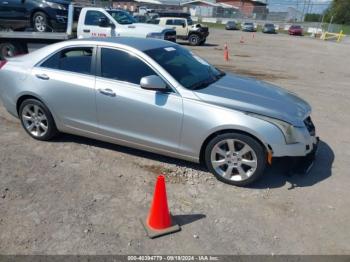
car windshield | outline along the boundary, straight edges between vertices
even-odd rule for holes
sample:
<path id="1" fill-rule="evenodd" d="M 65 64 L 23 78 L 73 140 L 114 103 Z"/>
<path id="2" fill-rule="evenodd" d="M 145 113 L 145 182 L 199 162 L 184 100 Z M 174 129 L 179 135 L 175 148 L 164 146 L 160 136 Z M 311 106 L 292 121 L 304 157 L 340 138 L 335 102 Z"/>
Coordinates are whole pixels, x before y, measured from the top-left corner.
<path id="1" fill-rule="evenodd" d="M 265 27 L 269 27 L 273 28 L 275 26 L 272 24 L 265 24 Z"/>
<path id="2" fill-rule="evenodd" d="M 136 23 L 136 21 L 131 15 L 124 11 L 118 10 L 108 10 L 107 12 L 118 22 L 116 23 L 123 24 L 131 24 Z"/>
<path id="3" fill-rule="evenodd" d="M 253 26 L 253 23 L 244 23 L 245 26 Z"/>
<path id="4" fill-rule="evenodd" d="M 300 29 L 302 28 L 298 25 L 294 25 L 290 28 L 295 29 Z"/>
<path id="5" fill-rule="evenodd" d="M 216 68 L 186 49 L 178 46 L 169 47 L 153 49 L 144 52 L 153 59 L 169 73 L 173 77 L 182 85 L 186 88 L 191 90 L 202 89 L 215 82 L 223 76 L 225 75 L 225 73 Z"/>

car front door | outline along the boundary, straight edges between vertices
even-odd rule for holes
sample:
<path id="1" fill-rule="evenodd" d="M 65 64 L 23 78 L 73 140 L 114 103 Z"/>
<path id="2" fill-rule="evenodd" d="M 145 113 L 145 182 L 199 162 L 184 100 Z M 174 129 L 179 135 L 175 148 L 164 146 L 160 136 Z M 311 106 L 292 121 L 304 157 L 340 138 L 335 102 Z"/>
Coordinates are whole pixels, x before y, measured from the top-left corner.
<path id="1" fill-rule="evenodd" d="M 99 25 L 99 20 L 102 19 L 106 19 L 107 21 L 111 21 L 110 20 L 105 14 L 100 11 L 96 10 L 89 10 L 86 12 L 85 19 L 83 25 L 81 25 L 81 30 L 79 33 L 79 37 L 85 38 L 94 37 L 108 37 L 115 36 L 115 30 L 111 26 L 107 26 L 103 27 Z"/>
<path id="2" fill-rule="evenodd" d="M 52 55 L 39 65 L 32 70 L 33 78 L 33 85 L 40 91 L 41 97 L 53 113 L 64 126 L 71 128 L 92 131 L 96 131 L 95 128 L 97 120 L 96 116 L 95 95 L 95 77 L 93 72 L 94 68 L 94 58 L 95 48 L 91 46 L 81 46 L 79 47 L 72 47 L 66 48 Z"/>
<path id="3" fill-rule="evenodd" d="M 159 92 L 140 88 L 140 79 L 145 76 L 154 75 L 158 75 L 146 62 L 139 57 L 122 50 L 109 48 L 100 48 L 100 67 L 96 81 L 96 93 L 97 115 L 100 128 L 104 134 L 120 141 L 124 141 L 137 147 L 157 149 L 162 152 L 166 151 L 175 152 L 178 150 L 182 125 L 183 109 L 181 96 L 172 90 L 168 92 Z"/>
<path id="4" fill-rule="evenodd" d="M 186 21 L 186 19 L 174 19 L 174 26 L 177 33 L 179 35 L 183 36 L 187 36 L 188 34 L 188 29 Z"/>
<path id="5" fill-rule="evenodd" d="M 15 21 L 21 21 L 25 19 L 26 10 L 24 1 L 20 0 L 0 0 L 0 18 L 3 19 L 7 19 Z"/>

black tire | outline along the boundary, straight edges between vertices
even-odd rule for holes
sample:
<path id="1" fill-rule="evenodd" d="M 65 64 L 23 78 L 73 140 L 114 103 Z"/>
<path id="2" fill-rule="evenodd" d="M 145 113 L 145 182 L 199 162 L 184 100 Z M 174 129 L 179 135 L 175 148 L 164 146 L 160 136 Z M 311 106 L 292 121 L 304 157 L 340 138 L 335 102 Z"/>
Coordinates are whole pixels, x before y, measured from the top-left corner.
<path id="1" fill-rule="evenodd" d="M 206 39 L 206 38 L 202 40 L 201 39 L 200 45 L 205 45 Z"/>
<path id="2" fill-rule="evenodd" d="M 44 12 L 38 11 L 39 12 L 35 12 L 32 17 L 32 24 L 34 31 L 39 32 L 44 32 L 51 31 L 50 29 L 49 20 L 47 16 Z"/>
<path id="3" fill-rule="evenodd" d="M 9 42 L 7 43 L 1 43 L 0 46 L 0 60 L 5 60 L 10 57 L 12 57 L 20 53 L 20 46 Z"/>
<path id="4" fill-rule="evenodd" d="M 217 179 L 223 182 L 231 185 L 240 186 L 246 186 L 252 183 L 258 179 L 263 173 L 266 167 L 267 161 L 267 156 L 265 148 L 257 141 L 253 138 L 245 134 L 237 133 L 232 132 L 219 135 L 213 138 L 207 145 L 205 149 L 205 155 L 204 157 L 205 163 L 210 172 L 214 174 Z M 229 163 L 232 165 L 237 165 L 237 163 L 232 163 L 239 160 L 239 167 L 242 167 L 245 172 L 249 173 L 249 176 L 246 176 L 243 180 L 243 176 L 239 175 L 237 167 L 231 167 L 230 178 L 226 178 L 222 175 L 213 166 L 211 159 L 214 147 L 221 143 L 223 143 L 222 147 L 226 146 L 224 141 L 230 140 L 231 139 L 235 139 L 234 148 L 244 144 L 248 145 L 252 150 L 240 156 L 233 156 L 232 158 L 236 157 L 234 161 Z M 254 160 L 255 162 L 255 171 L 252 171 L 254 168 L 247 165 L 242 162 L 247 160 L 249 161 Z M 225 159 L 225 164 L 227 160 L 231 155 L 230 153 L 226 152 L 227 155 L 222 159 L 216 159 L 221 160 Z M 228 165 L 224 164 L 219 167 L 226 167 L 228 171 Z M 237 178 L 241 177 L 241 180 L 232 180 L 233 177 Z M 238 152 L 243 148 L 241 148 L 234 152 Z M 251 152 L 254 151 L 255 155 Z"/>
<path id="5" fill-rule="evenodd" d="M 32 138 L 43 141 L 47 141 L 51 139 L 57 135 L 58 131 L 52 115 L 47 107 L 41 102 L 35 99 L 25 99 L 21 104 L 19 108 L 19 117 L 21 121 L 22 125 L 24 129 Z M 29 131 L 28 126 L 28 122 L 30 123 L 31 120 L 27 120 L 26 121 L 25 116 L 31 116 L 24 110 L 26 110 L 32 106 L 34 108 L 36 105 L 39 109 L 39 116 L 41 113 L 41 117 L 44 114 L 46 118 L 46 122 L 45 120 L 40 120 L 47 125 L 47 130 L 45 134 L 41 136 L 35 135 L 34 135 Z M 33 126 L 34 124 L 34 119 L 32 122 Z M 43 129 L 39 127 L 41 131 L 42 130 L 45 130 Z"/>
<path id="6" fill-rule="evenodd" d="M 200 45 L 201 39 L 199 35 L 195 34 L 191 34 L 188 39 L 190 45 L 192 46 L 196 46 Z"/>

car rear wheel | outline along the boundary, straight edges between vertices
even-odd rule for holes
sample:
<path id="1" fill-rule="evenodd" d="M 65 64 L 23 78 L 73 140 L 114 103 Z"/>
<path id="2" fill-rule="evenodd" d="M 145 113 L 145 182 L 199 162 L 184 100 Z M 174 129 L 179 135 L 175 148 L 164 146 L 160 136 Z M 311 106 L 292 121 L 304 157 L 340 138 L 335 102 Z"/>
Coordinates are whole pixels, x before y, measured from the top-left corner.
<path id="1" fill-rule="evenodd" d="M 35 139 L 45 141 L 49 140 L 55 136 L 58 132 L 53 118 L 48 108 L 44 104 L 37 100 L 33 99 L 27 99 L 20 104 L 19 114 L 21 121 L 23 127 L 28 134 Z"/>
<path id="2" fill-rule="evenodd" d="M 34 31 L 39 32 L 45 32 L 49 31 L 50 26 L 49 26 L 48 22 L 48 18 L 46 14 L 42 12 L 35 12 L 33 16 L 33 22 L 32 20 Z"/>
<path id="3" fill-rule="evenodd" d="M 191 34 L 189 37 L 189 41 L 190 45 L 195 46 L 200 45 L 201 39 L 197 34 Z"/>
<path id="4" fill-rule="evenodd" d="M 207 146 L 205 152 L 205 162 L 209 170 L 215 175 L 217 179 L 225 183 L 237 186 L 246 186 L 257 180 L 264 172 L 266 165 L 266 152 L 264 148 L 260 143 L 250 136 L 238 133 L 225 133 L 217 136 L 210 141 Z"/>

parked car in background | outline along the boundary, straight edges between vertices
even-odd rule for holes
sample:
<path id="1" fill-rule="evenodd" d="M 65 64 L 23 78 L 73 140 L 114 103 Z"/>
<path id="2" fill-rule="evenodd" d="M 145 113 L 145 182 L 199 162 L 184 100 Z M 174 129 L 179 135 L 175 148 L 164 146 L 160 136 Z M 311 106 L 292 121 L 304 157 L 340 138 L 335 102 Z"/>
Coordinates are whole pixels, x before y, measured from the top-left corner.
<path id="1" fill-rule="evenodd" d="M 204 164 L 220 181 L 239 186 L 248 185 L 263 175 L 265 167 L 272 162 L 272 157 L 301 157 L 306 163 L 311 165 L 317 148 L 318 140 L 315 134 L 315 128 L 310 118 L 311 108 L 309 104 L 294 94 L 273 85 L 252 79 L 222 72 L 188 50 L 175 43 L 153 39 L 116 37 L 112 38 L 86 39 L 67 41 L 48 46 L 27 55 L 16 57 L 0 63 L 0 98 L 8 111 L 13 115 L 20 118 L 24 130 L 33 138 L 39 140 L 49 140 L 59 132 L 70 133 L 80 135 Z"/>
<path id="2" fill-rule="evenodd" d="M 5 27 L 14 30 L 23 30 L 26 28 L 32 28 L 38 32 L 65 31 L 67 22 L 68 7 L 71 1 L 67 0 L 5 0 L 0 2 L 0 27 Z M 79 15 L 79 11 L 76 7 L 77 16 Z"/>
<path id="3" fill-rule="evenodd" d="M 177 39 L 188 40 L 189 44 L 194 46 L 203 45 L 206 41 L 207 36 L 208 38 L 209 32 L 208 27 L 203 26 L 200 24 L 194 24 L 191 17 L 160 17 L 155 20 L 155 24 L 176 30 L 176 35 Z"/>
<path id="4" fill-rule="evenodd" d="M 277 33 L 275 25 L 270 23 L 266 23 L 268 24 L 264 24 L 262 31 L 264 33 L 270 33 L 274 34 Z"/>
<path id="5" fill-rule="evenodd" d="M 244 22 L 241 26 L 242 31 L 249 32 L 256 32 L 256 28 L 254 24 L 255 23 L 249 22 Z"/>
<path id="6" fill-rule="evenodd" d="M 238 25 L 236 21 L 228 21 L 225 26 L 225 29 L 228 30 L 239 30 L 239 29 Z"/>
<path id="7" fill-rule="evenodd" d="M 290 26 L 290 27 L 288 31 L 289 35 L 295 35 L 302 36 L 303 34 L 303 30 L 301 26 L 299 25 L 294 25 Z"/>

